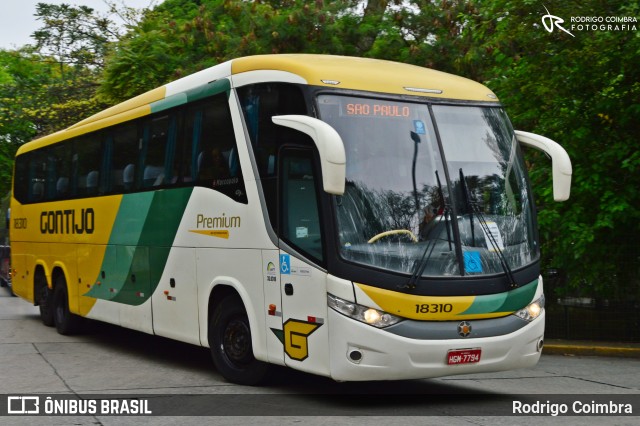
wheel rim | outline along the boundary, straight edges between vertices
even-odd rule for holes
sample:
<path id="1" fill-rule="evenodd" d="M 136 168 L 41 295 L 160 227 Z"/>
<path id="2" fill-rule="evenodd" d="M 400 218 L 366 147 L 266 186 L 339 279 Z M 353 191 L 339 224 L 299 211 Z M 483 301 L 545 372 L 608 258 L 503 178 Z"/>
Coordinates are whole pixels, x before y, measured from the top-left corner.
<path id="1" fill-rule="evenodd" d="M 238 365 L 245 365 L 250 362 L 252 355 L 251 336 L 249 328 L 245 321 L 238 319 L 232 319 L 227 325 L 224 331 L 222 345 L 223 352 L 224 352 L 231 363 Z"/>

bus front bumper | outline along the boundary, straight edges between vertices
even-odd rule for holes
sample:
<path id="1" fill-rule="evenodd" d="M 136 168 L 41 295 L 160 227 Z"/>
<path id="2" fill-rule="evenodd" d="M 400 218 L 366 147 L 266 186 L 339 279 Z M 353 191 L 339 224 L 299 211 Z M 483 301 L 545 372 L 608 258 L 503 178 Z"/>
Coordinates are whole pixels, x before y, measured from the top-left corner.
<path id="1" fill-rule="evenodd" d="M 541 354 L 545 323 L 545 311 L 535 320 L 520 329 L 508 334 L 481 338 L 465 338 L 441 340 L 425 340 L 402 337 L 350 319 L 329 308 L 331 359 L 331 377 L 336 381 L 394 380 L 428 378 L 465 374 L 501 371 L 535 366 Z M 448 365 L 448 354 L 450 350 L 481 349 L 479 362 Z"/>

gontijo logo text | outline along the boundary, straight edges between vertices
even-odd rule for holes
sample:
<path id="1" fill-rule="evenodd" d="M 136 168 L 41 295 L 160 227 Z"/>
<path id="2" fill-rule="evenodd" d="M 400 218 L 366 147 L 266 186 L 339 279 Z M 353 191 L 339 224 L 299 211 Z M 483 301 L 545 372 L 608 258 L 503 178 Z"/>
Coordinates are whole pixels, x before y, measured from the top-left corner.
<path id="1" fill-rule="evenodd" d="M 95 227 L 95 214 L 93 208 L 73 209 L 49 211 L 43 211 L 40 216 L 40 230 L 42 234 L 93 234 Z"/>

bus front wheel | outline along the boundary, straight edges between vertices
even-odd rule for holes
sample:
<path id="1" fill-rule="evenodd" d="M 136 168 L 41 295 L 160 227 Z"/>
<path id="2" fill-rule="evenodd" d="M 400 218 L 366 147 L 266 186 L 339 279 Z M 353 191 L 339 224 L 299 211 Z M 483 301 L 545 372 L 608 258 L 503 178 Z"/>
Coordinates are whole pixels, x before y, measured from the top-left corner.
<path id="1" fill-rule="evenodd" d="M 255 385 L 264 380 L 267 375 L 269 368 L 268 364 L 255 359 L 253 352 L 251 340 L 251 332 L 246 311 L 240 298 L 236 295 L 228 295 L 217 304 L 210 319 L 208 335 L 213 361 L 216 368 L 221 375 L 230 382 L 245 385 Z"/>
<path id="2" fill-rule="evenodd" d="M 67 291 L 66 281 L 62 275 L 59 275 L 56 279 L 56 283 L 53 296 L 53 315 L 56 328 L 59 334 L 64 335 L 70 335 L 79 331 L 82 319 L 83 318 L 70 312 L 69 307 L 68 289 Z"/>

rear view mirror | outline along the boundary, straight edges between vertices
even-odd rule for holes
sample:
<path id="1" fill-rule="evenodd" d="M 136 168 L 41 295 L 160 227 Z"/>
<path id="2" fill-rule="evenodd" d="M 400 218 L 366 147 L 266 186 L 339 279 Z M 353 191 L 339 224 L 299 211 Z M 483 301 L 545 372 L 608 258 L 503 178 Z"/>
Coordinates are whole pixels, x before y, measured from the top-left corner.
<path id="1" fill-rule="evenodd" d="M 318 150 L 320 157 L 323 187 L 325 192 L 336 195 L 343 195 L 345 190 L 346 168 L 346 156 L 343 141 L 335 129 L 328 124 L 320 120 L 307 116 L 297 115 L 272 116 L 272 121 L 276 124 L 294 129 L 309 135 L 313 140 Z"/>
<path id="2" fill-rule="evenodd" d="M 548 138 L 532 133 L 521 131 L 515 131 L 516 138 L 522 145 L 532 147 L 546 153 L 551 158 L 552 162 L 553 192 L 555 201 L 566 201 L 570 195 L 570 191 L 572 171 L 571 161 L 566 151 L 559 144 Z"/>

